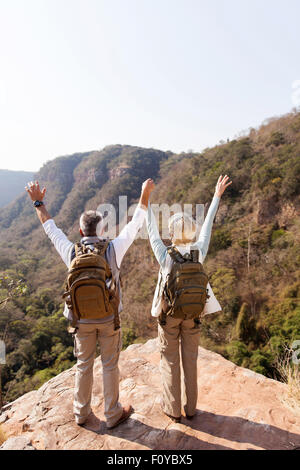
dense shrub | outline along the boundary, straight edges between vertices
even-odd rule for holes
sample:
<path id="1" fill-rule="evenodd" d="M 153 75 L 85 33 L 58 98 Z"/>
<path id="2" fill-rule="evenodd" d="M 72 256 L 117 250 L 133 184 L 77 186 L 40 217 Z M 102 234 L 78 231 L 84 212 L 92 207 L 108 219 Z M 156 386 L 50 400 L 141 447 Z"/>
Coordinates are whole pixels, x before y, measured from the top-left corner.
<path id="1" fill-rule="evenodd" d="M 239 341 L 233 341 L 226 346 L 226 350 L 228 355 L 228 357 L 231 361 L 240 366 L 244 366 L 245 367 L 247 362 L 250 355 L 247 348 L 245 344 Z"/>
<path id="2" fill-rule="evenodd" d="M 272 133 L 269 140 L 267 144 L 268 146 L 272 145 L 276 146 L 276 147 L 285 143 L 285 139 L 284 135 L 280 132 L 277 131 Z"/>
<path id="3" fill-rule="evenodd" d="M 214 230 L 211 241 L 210 250 L 210 254 L 213 254 L 220 250 L 226 249 L 231 246 L 232 242 L 230 231 L 224 228 L 221 228 Z"/>

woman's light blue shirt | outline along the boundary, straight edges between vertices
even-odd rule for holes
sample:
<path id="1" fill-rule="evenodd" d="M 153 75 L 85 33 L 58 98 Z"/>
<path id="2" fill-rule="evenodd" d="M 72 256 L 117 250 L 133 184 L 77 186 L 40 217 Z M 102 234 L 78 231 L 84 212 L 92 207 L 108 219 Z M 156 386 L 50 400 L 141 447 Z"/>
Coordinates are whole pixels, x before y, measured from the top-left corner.
<path id="1" fill-rule="evenodd" d="M 219 206 L 220 197 L 214 195 L 202 227 L 200 233 L 198 240 L 194 243 L 192 243 L 193 248 L 199 249 L 202 254 L 202 260 L 204 261 L 208 250 L 211 237 L 212 228 L 214 219 Z M 163 242 L 160 237 L 159 232 L 154 214 L 149 203 L 147 218 L 147 227 L 151 246 L 155 256 L 160 266 L 163 266 L 165 262 L 167 254 L 167 248 Z"/>

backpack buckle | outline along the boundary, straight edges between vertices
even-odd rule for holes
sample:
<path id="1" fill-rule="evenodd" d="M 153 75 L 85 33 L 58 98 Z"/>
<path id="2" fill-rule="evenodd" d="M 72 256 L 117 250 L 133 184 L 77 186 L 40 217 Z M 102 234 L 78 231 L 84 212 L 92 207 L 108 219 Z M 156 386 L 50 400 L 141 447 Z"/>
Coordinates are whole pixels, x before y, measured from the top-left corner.
<path id="1" fill-rule="evenodd" d="M 67 329 L 68 333 L 72 335 L 73 336 L 77 333 L 78 327 L 79 326 L 74 327 L 71 325 L 69 325 Z"/>

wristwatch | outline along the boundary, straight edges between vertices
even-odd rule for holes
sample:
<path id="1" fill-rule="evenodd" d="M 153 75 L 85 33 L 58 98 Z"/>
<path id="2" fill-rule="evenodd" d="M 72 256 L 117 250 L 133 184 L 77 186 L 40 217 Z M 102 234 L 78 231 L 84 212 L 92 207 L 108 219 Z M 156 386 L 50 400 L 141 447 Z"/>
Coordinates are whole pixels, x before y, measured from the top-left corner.
<path id="1" fill-rule="evenodd" d="M 34 202 L 34 207 L 39 207 L 45 204 L 41 201 L 38 201 L 38 200 Z"/>

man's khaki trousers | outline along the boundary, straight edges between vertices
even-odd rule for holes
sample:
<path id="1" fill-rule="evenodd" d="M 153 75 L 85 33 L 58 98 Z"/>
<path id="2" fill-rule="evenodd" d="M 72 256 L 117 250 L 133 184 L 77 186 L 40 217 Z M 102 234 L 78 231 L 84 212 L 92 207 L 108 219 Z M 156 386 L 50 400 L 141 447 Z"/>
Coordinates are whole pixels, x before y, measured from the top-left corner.
<path id="1" fill-rule="evenodd" d="M 91 402 L 93 379 L 93 369 L 97 340 L 99 344 L 101 358 L 103 369 L 103 390 L 105 406 L 105 415 L 108 426 L 112 426 L 118 421 L 122 414 L 123 410 L 119 401 L 119 377 L 118 360 L 122 345 L 121 329 L 114 330 L 114 321 L 109 321 L 104 323 L 90 324 L 79 324 L 74 343 L 74 353 L 77 358 L 77 367 L 75 379 L 74 402 L 74 414 L 77 420 L 82 422 L 87 418 L 91 411 Z"/>
<path id="2" fill-rule="evenodd" d="M 168 316 L 166 320 L 166 325 L 162 326 L 158 323 L 158 333 L 161 357 L 160 366 L 160 370 L 162 379 L 163 393 L 162 407 L 167 414 L 179 419 L 181 415 L 181 407 L 183 406 L 186 414 L 190 416 L 194 416 L 196 409 L 198 392 L 197 383 L 197 362 L 200 332 L 200 328 L 194 328 L 195 324 L 193 320 L 188 320 L 176 319 Z M 180 350 L 183 370 L 183 380 L 181 380 L 180 355 Z"/>

